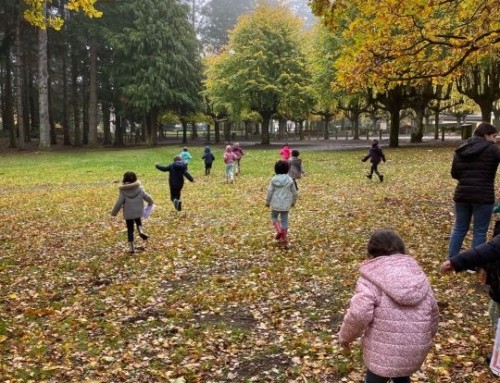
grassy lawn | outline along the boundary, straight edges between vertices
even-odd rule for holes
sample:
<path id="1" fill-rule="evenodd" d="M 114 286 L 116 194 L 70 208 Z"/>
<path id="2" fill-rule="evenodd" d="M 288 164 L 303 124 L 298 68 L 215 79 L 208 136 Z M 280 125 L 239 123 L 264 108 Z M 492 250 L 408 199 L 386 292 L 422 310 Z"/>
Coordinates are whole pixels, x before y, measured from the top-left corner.
<path id="1" fill-rule="evenodd" d="M 274 243 L 270 214 L 263 201 L 279 151 L 245 148 L 241 174 L 234 185 L 225 184 L 222 148 L 214 148 L 215 160 L 212 176 L 203 176 L 202 147 L 190 148 L 194 159 L 188 168 L 197 182 L 184 185 L 182 213 L 175 211 L 169 199 L 167 174 L 156 170 L 153 163 L 169 164 L 180 147 L 163 148 L 55 153 L 1 154 L 0 158 L 0 381 L 8 382 L 361 382 L 364 371 L 359 345 L 355 344 L 350 355 L 340 350 L 335 336 L 357 279 L 357 267 L 364 258 L 368 237 L 375 228 L 390 227 L 399 231 L 412 255 L 420 262 L 430 278 L 441 307 L 441 322 L 435 345 L 421 371 L 412 377 L 418 382 L 495 382 L 484 362 L 493 338 L 487 314 L 487 297 L 474 275 L 439 276 L 438 267 L 445 257 L 452 222 L 452 194 L 455 183 L 448 174 L 454 148 L 384 149 L 389 162 L 380 166 L 385 178 L 383 183 L 364 177 L 369 165 L 360 161 L 366 150 L 327 152 L 301 150 L 307 176 L 299 181 L 299 200 L 290 214 L 290 249 L 282 249 Z M 113 220 L 109 216 L 124 171 L 133 169 L 158 206 L 144 225 L 150 239 L 134 256 L 127 254 L 125 223 L 120 216 Z"/>

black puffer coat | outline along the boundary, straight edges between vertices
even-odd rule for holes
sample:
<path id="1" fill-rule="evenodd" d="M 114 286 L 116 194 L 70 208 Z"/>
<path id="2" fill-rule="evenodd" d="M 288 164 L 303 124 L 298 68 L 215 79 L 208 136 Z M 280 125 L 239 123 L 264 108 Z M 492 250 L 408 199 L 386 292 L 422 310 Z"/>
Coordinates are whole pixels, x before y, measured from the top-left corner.
<path id="1" fill-rule="evenodd" d="M 468 250 L 464 251 L 449 259 L 453 266 L 454 270 L 458 272 L 478 267 L 482 267 L 486 269 L 487 276 L 486 283 L 489 287 L 489 294 L 492 300 L 500 304 L 500 235 L 497 235 L 489 242 Z"/>
<path id="2" fill-rule="evenodd" d="M 495 203 L 495 196 L 494 187 L 497 168 L 500 161 L 500 149 L 493 143 L 482 137 L 474 136 L 465 143 L 456 149 L 451 170 L 451 176 L 459 181 L 455 190 L 454 201 L 462 203 L 491 204 Z"/>

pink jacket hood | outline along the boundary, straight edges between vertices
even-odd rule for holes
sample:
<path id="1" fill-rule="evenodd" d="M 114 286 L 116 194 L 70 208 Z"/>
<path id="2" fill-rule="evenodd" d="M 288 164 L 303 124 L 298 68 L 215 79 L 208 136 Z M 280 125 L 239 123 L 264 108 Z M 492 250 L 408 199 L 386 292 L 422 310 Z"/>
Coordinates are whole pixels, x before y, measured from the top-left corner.
<path id="1" fill-rule="evenodd" d="M 360 268 L 360 274 L 379 288 L 396 302 L 403 306 L 414 306 L 421 302 L 428 295 L 430 287 L 427 278 L 416 261 L 411 256 L 399 254 L 394 255 L 378 257 L 362 264 Z M 397 264 L 397 268 L 392 266 Z"/>

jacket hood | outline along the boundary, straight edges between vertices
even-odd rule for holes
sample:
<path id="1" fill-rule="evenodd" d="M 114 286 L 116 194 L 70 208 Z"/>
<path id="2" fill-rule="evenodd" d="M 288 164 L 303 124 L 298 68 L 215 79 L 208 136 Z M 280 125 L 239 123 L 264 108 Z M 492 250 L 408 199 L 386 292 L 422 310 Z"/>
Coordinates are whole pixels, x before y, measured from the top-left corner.
<path id="1" fill-rule="evenodd" d="M 487 148 L 491 145 L 495 145 L 491 142 L 482 137 L 474 136 L 467 140 L 468 141 L 455 150 L 457 155 L 464 158 L 476 156 L 481 153 Z"/>
<path id="2" fill-rule="evenodd" d="M 293 180 L 286 174 L 278 174 L 273 177 L 271 181 L 272 184 L 277 187 L 284 187 L 290 184 L 291 183 L 293 183 Z"/>
<path id="3" fill-rule="evenodd" d="M 186 166 L 185 162 L 181 160 L 182 161 L 174 161 L 172 165 L 172 169 L 173 168 L 176 170 L 182 171 L 186 170 Z"/>
<path id="4" fill-rule="evenodd" d="M 416 261 L 410 255 L 397 254 L 387 256 L 381 256 L 365 262 L 361 265 L 360 270 L 361 276 L 373 283 L 397 303 L 404 306 L 415 306 L 427 296 L 429 289 L 429 284 L 426 276 Z"/>
<path id="5" fill-rule="evenodd" d="M 134 198 L 140 193 L 141 189 L 141 185 L 139 181 L 132 182 L 134 183 L 120 185 L 119 189 L 126 197 L 130 198 Z"/>

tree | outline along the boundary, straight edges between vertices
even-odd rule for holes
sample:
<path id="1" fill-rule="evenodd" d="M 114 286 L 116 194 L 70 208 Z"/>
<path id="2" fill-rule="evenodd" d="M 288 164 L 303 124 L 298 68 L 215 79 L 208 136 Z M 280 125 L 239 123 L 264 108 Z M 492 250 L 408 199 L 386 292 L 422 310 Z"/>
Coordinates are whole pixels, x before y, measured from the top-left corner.
<path id="1" fill-rule="evenodd" d="M 461 94 L 465 95 L 476 102 L 480 106 L 483 121 L 491 122 L 491 117 L 493 110 L 493 103 L 500 98 L 500 57 L 495 59 L 488 59 L 469 67 L 464 68 L 464 73 L 456 81 L 457 89 Z"/>
<path id="2" fill-rule="evenodd" d="M 350 44 L 346 46 L 337 66 L 342 72 L 342 83 L 352 86 L 362 83 L 375 87 L 380 84 L 380 79 L 393 81 L 395 87 L 399 81 L 445 76 L 453 73 L 469 60 L 474 60 L 481 56 L 488 56 L 497 50 L 500 43 L 500 30 L 498 26 L 498 15 L 500 4 L 497 0 L 479 0 L 463 1 L 457 0 L 433 1 L 410 0 L 403 2 L 395 2 L 390 0 L 310 0 L 314 14 L 322 17 L 324 23 L 333 29 L 341 29 L 345 38 L 350 39 Z"/>
<path id="3" fill-rule="evenodd" d="M 294 90 L 307 85 L 307 75 L 304 55 L 301 45 L 302 38 L 300 21 L 287 9 L 281 6 L 275 6 L 259 5 L 253 14 L 242 16 L 231 34 L 227 52 L 222 53 L 217 65 L 221 66 L 210 72 L 216 76 L 207 80 L 209 84 L 220 83 L 214 89 L 212 100 L 219 97 L 218 105 L 226 104 L 231 105 L 230 112 L 238 113 L 244 110 L 253 111 L 259 113 L 263 120 L 262 133 L 262 144 L 270 144 L 269 125 L 272 117 L 280 111 L 280 105 L 284 108 L 289 104 L 290 93 Z"/>
<path id="4" fill-rule="evenodd" d="M 43 150 L 50 148 L 50 146 L 49 99 L 48 68 L 47 65 L 47 28 L 50 27 L 59 30 L 63 24 L 63 19 L 56 12 L 54 17 L 51 13 L 47 14 L 47 0 L 23 0 L 28 6 L 24 13 L 25 19 L 33 25 L 38 27 L 38 75 L 39 97 L 40 130 L 39 148 Z M 83 11 L 89 18 L 99 17 L 103 14 L 94 8 L 95 0 L 70 0 L 66 2 L 66 8 L 70 11 Z M 58 11 L 54 7 L 54 12 Z"/>
<path id="5" fill-rule="evenodd" d="M 248 13 L 255 7 L 256 0 L 241 0 L 236 2 L 233 0 L 211 0 L 201 9 L 201 13 L 203 20 L 199 31 L 202 43 L 205 50 L 217 53 L 229 42 L 229 31 L 234 28 L 239 16 L 243 14 Z"/>
<path id="6" fill-rule="evenodd" d="M 146 116 L 147 126 L 147 140 L 150 145 L 156 145 L 159 117 L 162 111 L 171 110 L 183 116 L 196 111 L 199 103 L 200 79 L 201 67 L 197 42 L 194 30 L 188 19 L 189 8 L 175 0 L 127 0 L 120 3 L 117 12 L 132 15 L 132 23 L 118 30 L 109 31 L 108 40 L 113 50 L 112 71 L 122 102 Z"/>

